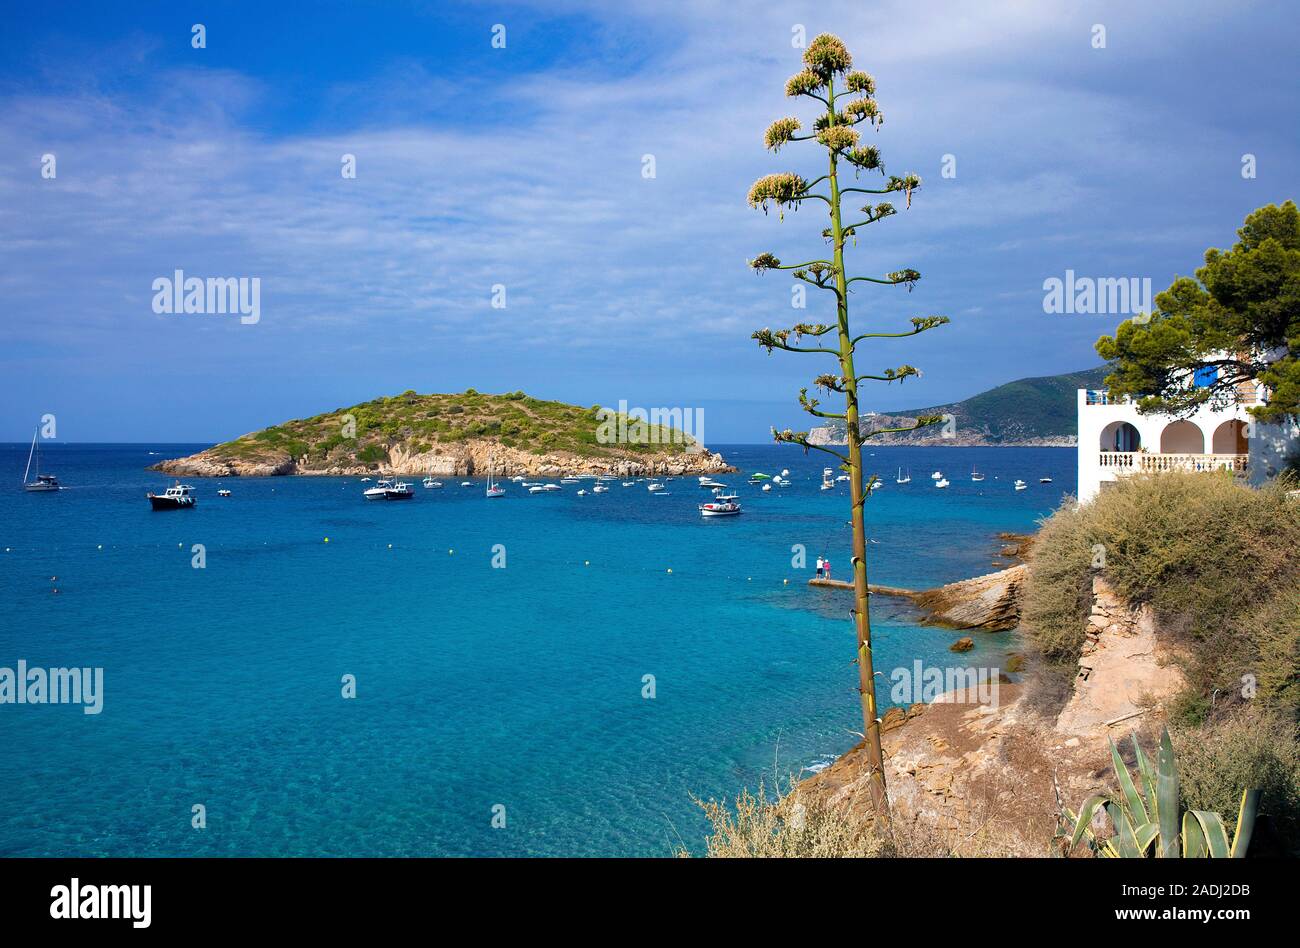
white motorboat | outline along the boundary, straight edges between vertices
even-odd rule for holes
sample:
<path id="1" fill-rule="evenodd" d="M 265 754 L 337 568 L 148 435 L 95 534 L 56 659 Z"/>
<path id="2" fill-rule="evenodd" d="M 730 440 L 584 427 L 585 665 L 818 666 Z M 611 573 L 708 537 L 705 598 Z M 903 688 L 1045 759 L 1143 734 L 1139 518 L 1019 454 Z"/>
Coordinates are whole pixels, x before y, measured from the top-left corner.
<path id="1" fill-rule="evenodd" d="M 574 484 L 579 483 L 579 478 L 572 476 L 566 476 L 561 478 L 560 483 L 563 484 Z"/>
<path id="2" fill-rule="evenodd" d="M 699 511 L 703 517 L 716 517 L 736 515 L 741 512 L 741 505 L 732 498 L 724 499 L 720 497 L 713 501 L 699 505 Z"/>
<path id="3" fill-rule="evenodd" d="M 28 492 L 57 492 L 62 488 L 54 474 L 40 474 L 40 452 L 37 443 L 38 429 L 34 433 L 27 466 L 23 479 L 23 489 Z M 34 480 L 28 480 L 31 473 L 33 456 L 35 457 L 37 474 Z"/>
<path id="4" fill-rule="evenodd" d="M 431 476 L 426 476 L 422 482 L 423 487 L 427 489 L 441 489 L 443 486 L 442 482 L 436 480 Z"/>
<path id="5" fill-rule="evenodd" d="M 657 482 L 653 482 L 647 485 L 647 490 L 651 492 L 657 492 L 662 491 L 665 489 L 663 484 Z"/>
<path id="6" fill-rule="evenodd" d="M 216 494 L 220 497 L 230 497 L 232 492 L 228 489 L 219 489 Z"/>
<path id="7" fill-rule="evenodd" d="M 762 485 L 761 490 L 766 492 L 772 490 L 772 483 L 766 483 Z"/>
<path id="8" fill-rule="evenodd" d="M 623 488 L 634 486 L 634 481 L 623 481 L 621 483 Z"/>
<path id="9" fill-rule="evenodd" d="M 834 474 L 832 468 L 826 467 L 823 471 L 822 482 L 820 488 L 822 491 L 833 490 L 835 486 Z"/>
<path id="10" fill-rule="evenodd" d="M 1018 491 L 1027 489 L 1027 484 L 1023 480 L 1017 479 L 1014 483 L 1014 489 Z"/>
<path id="11" fill-rule="evenodd" d="M 562 489 L 558 484 L 550 483 L 544 484 L 534 484 L 528 488 L 529 493 L 540 493 L 560 491 Z"/>
<path id="12" fill-rule="evenodd" d="M 597 482 L 592 489 L 593 493 L 601 493 L 606 492 L 610 489 L 603 483 Z"/>
<path id="13" fill-rule="evenodd" d="M 152 509 L 161 510 L 189 509 L 194 507 L 196 503 L 192 486 L 178 483 L 166 489 L 163 494 L 148 493 L 147 496 L 150 501 Z"/>
<path id="14" fill-rule="evenodd" d="M 411 485 L 405 482 L 393 480 L 389 478 L 382 478 L 377 481 L 375 486 L 364 491 L 363 495 L 366 500 L 400 500 L 411 499 L 414 495 Z"/>
<path id="15" fill-rule="evenodd" d="M 936 481 L 934 486 L 937 488 L 946 488 L 950 486 L 950 482 L 945 478 L 941 478 L 937 481 Z"/>
<path id="16" fill-rule="evenodd" d="M 943 475 L 940 471 L 936 471 L 932 473 L 931 478 L 936 481 L 942 479 L 943 479 Z"/>
<path id="17" fill-rule="evenodd" d="M 585 489 L 580 489 L 577 493 L 578 496 L 583 496 L 587 494 L 587 490 Z"/>
<path id="18" fill-rule="evenodd" d="M 1043 476 L 1045 477 L 1040 477 L 1039 482 L 1043 484 L 1052 483 L 1052 478 L 1048 476 Z"/>
<path id="19" fill-rule="evenodd" d="M 699 482 L 700 486 L 712 489 L 712 488 L 725 487 L 726 485 L 711 478 L 706 477 L 702 477 Z"/>

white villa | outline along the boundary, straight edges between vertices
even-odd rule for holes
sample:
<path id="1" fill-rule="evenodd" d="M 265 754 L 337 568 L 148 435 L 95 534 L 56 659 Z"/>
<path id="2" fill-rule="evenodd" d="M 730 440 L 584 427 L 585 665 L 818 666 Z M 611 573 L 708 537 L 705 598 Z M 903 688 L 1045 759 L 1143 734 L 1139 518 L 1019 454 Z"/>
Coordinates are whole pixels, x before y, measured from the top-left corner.
<path id="1" fill-rule="evenodd" d="M 1284 466 L 1286 456 L 1296 443 L 1295 424 L 1267 425 L 1256 423 L 1245 410 L 1265 397 L 1262 387 L 1250 386 L 1239 391 L 1239 405 L 1219 409 L 1203 407 L 1185 420 L 1161 415 L 1140 415 L 1132 397 L 1113 398 L 1107 391 L 1078 390 L 1078 498 L 1081 503 L 1091 499 L 1108 484 L 1135 472 L 1156 473 L 1169 470 L 1229 470 L 1254 484 L 1274 475 Z"/>

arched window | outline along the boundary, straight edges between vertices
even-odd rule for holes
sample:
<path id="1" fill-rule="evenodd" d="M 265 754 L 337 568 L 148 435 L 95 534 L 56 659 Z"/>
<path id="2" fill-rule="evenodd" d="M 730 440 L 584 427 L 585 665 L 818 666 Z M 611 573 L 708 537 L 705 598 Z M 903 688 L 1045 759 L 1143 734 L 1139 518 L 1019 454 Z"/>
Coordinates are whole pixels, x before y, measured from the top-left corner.
<path id="1" fill-rule="evenodd" d="M 1127 422 L 1120 421 L 1111 423 L 1104 428 L 1100 437 L 1100 450 L 1108 452 L 1137 452 L 1141 447 L 1141 437 L 1136 427 Z"/>
<path id="2" fill-rule="evenodd" d="M 1180 420 L 1171 423 L 1165 427 L 1161 434 L 1160 443 L 1160 452 L 1166 454 L 1205 454 L 1205 439 L 1202 431 L 1195 423 L 1185 420 Z"/>
<path id="3" fill-rule="evenodd" d="M 1212 450 L 1214 454 L 1248 454 L 1248 447 L 1246 433 L 1246 425 L 1243 421 L 1234 419 L 1223 423 L 1216 428 L 1212 437 Z"/>

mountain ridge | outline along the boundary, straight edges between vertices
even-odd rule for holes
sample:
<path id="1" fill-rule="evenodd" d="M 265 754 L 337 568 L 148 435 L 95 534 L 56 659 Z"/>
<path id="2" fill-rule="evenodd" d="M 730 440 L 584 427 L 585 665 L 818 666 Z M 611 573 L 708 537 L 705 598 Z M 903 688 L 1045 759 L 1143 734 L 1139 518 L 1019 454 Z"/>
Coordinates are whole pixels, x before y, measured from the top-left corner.
<path id="1" fill-rule="evenodd" d="M 1110 368 L 1102 365 L 1090 369 L 1050 376 L 1027 377 L 1008 382 L 959 401 L 936 406 L 886 413 L 872 413 L 863 420 L 871 428 L 907 426 L 923 415 L 949 416 L 949 422 L 908 433 L 880 435 L 871 438 L 871 445 L 898 444 L 936 446 L 1073 446 L 1077 444 L 1076 391 L 1081 388 L 1095 389 L 1101 387 Z M 809 433 L 811 442 L 821 444 L 845 443 L 844 425 L 840 423 L 812 429 Z"/>

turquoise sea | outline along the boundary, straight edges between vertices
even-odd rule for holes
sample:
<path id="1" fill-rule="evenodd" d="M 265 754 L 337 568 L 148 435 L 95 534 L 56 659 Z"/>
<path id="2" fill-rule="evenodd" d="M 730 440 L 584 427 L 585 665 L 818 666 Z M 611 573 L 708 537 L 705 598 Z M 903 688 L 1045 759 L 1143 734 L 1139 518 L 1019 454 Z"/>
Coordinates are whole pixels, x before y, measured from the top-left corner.
<path id="1" fill-rule="evenodd" d="M 720 796 L 823 764 L 852 745 L 859 722 L 848 593 L 807 588 L 816 556 L 829 555 L 837 577 L 848 576 L 847 488 L 818 490 L 824 455 L 781 446 L 718 446 L 742 471 L 791 472 L 793 487 L 764 493 L 731 474 L 745 509 L 740 517 L 704 520 L 695 509 L 706 493 L 691 478 L 671 480 L 665 497 L 615 483 L 609 493 L 528 495 L 515 484 L 497 501 L 452 479 L 406 503 L 363 502 L 357 478 L 197 479 L 198 506 L 191 511 L 152 512 L 144 496 L 167 482 L 146 466 L 204 445 L 50 445 L 44 463 L 69 489 L 47 496 L 19 490 L 28 445 L 0 445 L 0 472 L 13 472 L 0 500 L 0 665 L 103 667 L 104 711 L 86 716 L 78 706 L 0 704 L 0 856 L 77 855 L 670 855 L 679 845 L 699 850 L 705 824 L 690 797 Z M 868 503 L 871 581 L 919 589 L 989 571 L 1003 531 L 1027 531 L 1074 488 L 1074 449 L 877 448 L 868 461 L 887 481 Z M 954 632 L 918 626 L 897 603 L 881 597 L 872 605 L 879 670 L 925 662 L 1002 667 L 1011 634 L 977 635 L 977 650 L 959 657 L 948 651 Z M 195 804 L 206 807 L 206 829 L 190 826 Z M 356 698 L 341 697 L 344 675 L 356 676 Z M 929 476 L 938 468 L 953 486 L 936 491 Z M 791 566 L 797 543 L 806 548 L 808 567 Z M 912 469 L 911 485 L 893 483 L 898 466 Z M 194 544 L 205 548 L 206 567 L 193 569 Z M 971 483 L 972 464 L 988 479 Z"/>

